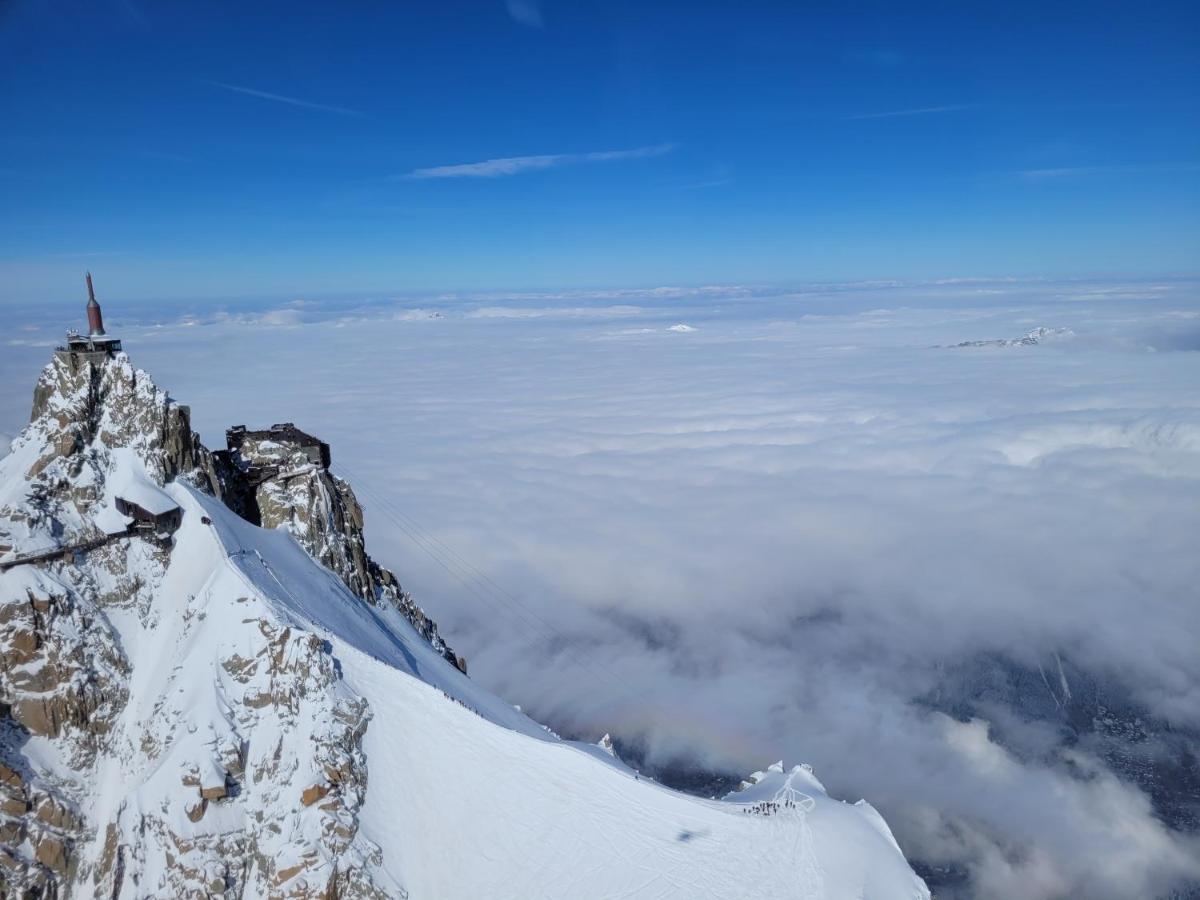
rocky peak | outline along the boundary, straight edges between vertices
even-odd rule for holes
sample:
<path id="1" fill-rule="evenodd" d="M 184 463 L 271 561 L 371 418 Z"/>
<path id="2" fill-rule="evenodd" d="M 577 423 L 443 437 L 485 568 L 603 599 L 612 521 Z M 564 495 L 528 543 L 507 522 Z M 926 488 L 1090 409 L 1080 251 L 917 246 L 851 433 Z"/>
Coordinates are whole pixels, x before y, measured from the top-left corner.
<path id="1" fill-rule="evenodd" d="M 467 661 L 445 643 L 435 624 L 401 587 L 393 574 L 369 557 L 365 549 L 363 510 L 349 484 L 329 471 L 330 453 L 328 445 L 287 423 L 259 431 L 249 431 L 240 425 L 227 432 L 228 449 L 217 453 L 218 466 L 227 503 L 245 518 L 267 528 L 286 530 L 316 560 L 337 574 L 351 591 L 371 604 L 397 608 L 439 653 L 465 673 Z"/>
<path id="2" fill-rule="evenodd" d="M 191 429 L 190 414 L 120 352 L 82 356 L 60 353 L 43 369 L 35 388 L 31 421 L 0 463 L 0 896 L 383 897 L 393 894 L 366 871 L 379 863 L 378 849 L 358 833 L 358 809 L 365 797 L 366 765 L 360 744 L 371 714 L 367 703 L 342 685 L 326 641 L 288 626 L 213 554 L 216 527 L 191 498 L 207 495 L 256 525 L 284 531 L 365 602 L 398 610 L 438 652 L 465 671 L 465 664 L 442 641 L 433 622 L 364 550 L 362 510 L 348 484 L 328 472 L 328 452 L 307 453 L 303 438 L 245 441 L 234 451 L 208 452 Z M 153 508 L 156 502 L 184 508 L 176 538 L 137 529 L 125 498 Z M 211 672 L 215 660 L 218 675 L 196 698 L 180 672 Z M 95 784 L 121 785 L 123 800 L 105 805 L 96 797 Z"/>
<path id="3" fill-rule="evenodd" d="M 74 365 L 57 356 L 43 370 L 35 388 L 29 440 L 48 439 L 61 458 L 94 447 L 131 449 L 141 457 L 149 472 L 161 483 L 182 474 L 201 470 L 201 483 L 213 487 L 204 476 L 211 471 L 211 460 L 190 427 L 190 409 L 173 401 L 166 392 L 159 390 L 146 372 L 136 369 L 123 352 L 102 361 Z"/>
<path id="4" fill-rule="evenodd" d="M 220 491 L 212 459 L 190 427 L 190 411 L 157 388 L 146 373 L 135 368 L 124 353 L 118 353 L 83 362 L 57 354 L 38 376 L 30 423 L 12 445 L 10 455 L 3 460 L 8 477 L 0 486 L 0 566 L 8 553 L 80 546 L 121 528 L 121 523 L 105 517 L 106 509 L 112 506 L 115 487 L 112 478 L 119 460 L 125 460 L 154 490 L 179 477 L 212 494 Z"/>

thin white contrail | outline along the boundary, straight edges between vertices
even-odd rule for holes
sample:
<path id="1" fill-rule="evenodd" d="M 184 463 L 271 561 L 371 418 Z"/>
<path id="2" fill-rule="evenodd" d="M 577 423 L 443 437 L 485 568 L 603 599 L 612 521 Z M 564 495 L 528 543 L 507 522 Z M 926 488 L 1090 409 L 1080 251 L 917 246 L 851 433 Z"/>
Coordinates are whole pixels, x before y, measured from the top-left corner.
<path id="1" fill-rule="evenodd" d="M 851 115 L 846 117 L 847 120 L 875 119 L 913 116 L 960 111 L 970 108 L 970 104 L 956 104 L 889 111 Z"/>
<path id="2" fill-rule="evenodd" d="M 364 113 L 352 109 L 316 103 L 297 98 L 272 93 L 248 87 L 230 84 L 213 80 L 207 80 L 203 82 L 230 91 L 294 106 L 324 111 L 346 116 L 359 117 L 365 117 Z"/>

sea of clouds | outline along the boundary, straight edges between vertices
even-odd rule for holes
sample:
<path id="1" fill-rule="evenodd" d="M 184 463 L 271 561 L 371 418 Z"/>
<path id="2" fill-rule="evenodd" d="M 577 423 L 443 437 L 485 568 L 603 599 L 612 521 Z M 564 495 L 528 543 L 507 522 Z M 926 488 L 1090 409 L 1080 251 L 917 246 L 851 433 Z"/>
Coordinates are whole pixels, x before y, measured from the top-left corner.
<path id="1" fill-rule="evenodd" d="M 1163 824 L 1144 794 L 1082 748 L 1072 760 L 1012 751 L 985 717 L 954 719 L 922 702 L 953 667 L 996 654 L 1033 668 L 1055 659 L 1120 681 L 1137 704 L 1168 721 L 1200 728 L 1200 289 L 1195 282 L 950 282 L 919 284 L 813 285 L 787 292 L 753 287 L 322 300 L 267 304 L 105 307 L 133 360 L 191 409 L 207 445 L 222 447 L 225 426 L 293 421 L 332 444 L 334 468 L 353 483 L 366 508 L 368 545 L 437 620 L 478 680 L 560 730 L 593 739 L 612 731 L 657 763 L 681 760 L 718 771 L 749 772 L 776 760 L 810 763 L 834 795 L 866 798 L 882 810 L 907 852 L 929 862 L 967 865 L 970 893 L 982 897 L 1147 896 L 1200 873 L 1200 844 Z M 0 361 L 0 432 L 13 435 L 27 419 L 31 387 L 59 328 L 82 304 L 16 312 Z M 1034 345 L 952 347 L 963 341 L 1015 339 L 1038 327 L 1064 330 Z M 1007 721 L 1026 747 L 1043 739 L 1038 725 Z"/>

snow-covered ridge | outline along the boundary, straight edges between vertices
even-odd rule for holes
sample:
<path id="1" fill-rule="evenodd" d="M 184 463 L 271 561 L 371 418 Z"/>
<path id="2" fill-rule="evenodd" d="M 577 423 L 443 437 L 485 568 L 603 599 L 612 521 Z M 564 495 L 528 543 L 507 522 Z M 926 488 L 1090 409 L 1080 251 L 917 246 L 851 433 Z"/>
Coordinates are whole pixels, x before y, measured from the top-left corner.
<path id="1" fill-rule="evenodd" d="M 753 777 L 747 790 L 715 802 L 688 797 L 642 779 L 600 747 L 562 741 L 466 677 L 404 604 L 381 601 L 369 568 L 358 567 L 343 519 L 355 515 L 342 489 L 294 466 L 256 502 L 265 528 L 250 522 L 223 501 L 224 473 L 190 432 L 187 413 L 122 356 L 77 370 L 54 361 L 38 381 L 33 420 L 0 464 L 0 541 L 17 550 L 45 542 L 67 545 L 72 535 L 112 534 L 115 499 L 135 500 L 149 512 L 181 511 L 174 533 L 130 532 L 82 552 L 8 569 L 0 580 L 0 893 L 91 897 L 322 897 L 363 898 L 574 897 L 927 898 L 875 810 L 830 799 L 809 771 L 779 766 Z"/>
<path id="2" fill-rule="evenodd" d="M 1055 340 L 1071 339 L 1076 334 L 1069 328 L 1051 328 L 1040 326 L 1029 331 L 1023 336 L 1013 339 L 973 340 L 952 344 L 949 348 L 993 347 L 1011 347 L 1034 346 Z"/>

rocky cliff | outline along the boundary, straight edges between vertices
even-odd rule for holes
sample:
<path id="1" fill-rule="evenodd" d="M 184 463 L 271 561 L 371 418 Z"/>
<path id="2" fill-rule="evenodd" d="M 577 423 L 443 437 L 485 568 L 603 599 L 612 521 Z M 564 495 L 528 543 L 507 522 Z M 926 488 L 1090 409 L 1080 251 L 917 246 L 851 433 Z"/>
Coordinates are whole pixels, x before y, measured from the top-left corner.
<path id="1" fill-rule="evenodd" d="M 350 590 L 372 604 L 393 607 L 400 611 L 436 650 L 465 673 L 467 661 L 444 642 L 436 625 L 399 585 L 393 573 L 378 564 L 365 553 L 363 510 L 349 484 L 331 473 L 327 465 L 311 457 L 302 443 L 285 429 L 250 434 L 218 455 L 220 479 L 228 504 L 248 520 L 267 528 L 286 530 L 320 563 L 338 574 Z"/>
<path id="2" fill-rule="evenodd" d="M 364 871 L 379 850 L 357 838 L 357 813 L 367 782 L 360 741 L 370 715 L 366 702 L 346 692 L 323 640 L 280 624 L 242 590 L 235 632 L 218 636 L 216 694 L 198 705 L 185 698 L 190 688 L 179 679 L 189 647 L 217 640 L 201 626 L 215 601 L 211 587 L 171 572 L 172 541 L 126 531 L 128 524 L 113 508 L 115 498 L 184 484 L 215 497 L 239 497 L 247 462 L 271 456 L 281 469 L 252 490 L 263 527 L 284 529 L 360 597 L 398 609 L 446 658 L 466 669 L 440 638 L 435 625 L 363 548 L 362 511 L 348 485 L 319 467 L 294 465 L 287 447 L 256 447 L 230 465 L 204 448 L 190 428 L 189 414 L 120 354 L 97 365 L 54 358 L 36 384 L 31 422 L 0 467 L 0 560 L 57 547 L 64 551 L 7 570 L 0 585 L 0 892 L 5 896 L 388 896 Z M 117 803 L 104 805 L 91 789 L 98 779 L 112 781 L 115 769 L 156 773 Z M 139 670 L 156 672 L 150 700 L 130 701 Z M 278 735 L 274 745 L 248 753 L 251 732 Z"/>

